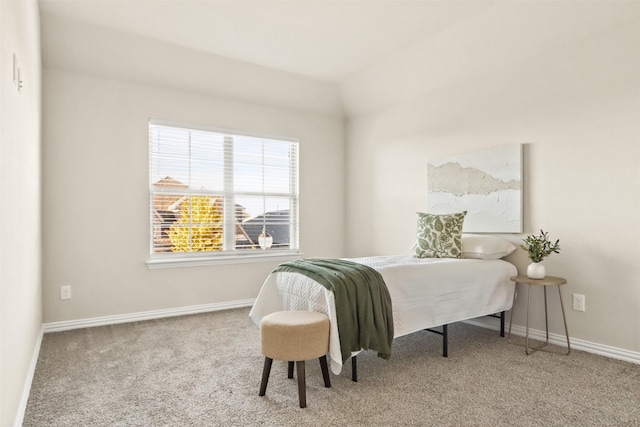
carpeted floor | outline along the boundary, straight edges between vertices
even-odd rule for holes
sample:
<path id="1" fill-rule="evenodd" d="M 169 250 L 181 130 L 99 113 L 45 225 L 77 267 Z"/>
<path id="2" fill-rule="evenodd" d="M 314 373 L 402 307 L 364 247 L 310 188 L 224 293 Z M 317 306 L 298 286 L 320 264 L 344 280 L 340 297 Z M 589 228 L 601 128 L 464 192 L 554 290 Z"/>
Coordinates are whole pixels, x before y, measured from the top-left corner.
<path id="1" fill-rule="evenodd" d="M 359 383 L 350 381 L 350 365 L 346 366 L 340 376 L 331 375 L 332 388 L 324 388 L 318 362 L 307 362 L 307 409 L 299 408 L 295 379 L 286 379 L 286 363 L 275 360 L 265 398 L 258 396 L 263 360 L 259 345 L 259 330 L 248 318 L 249 308 L 212 313 L 46 334 L 43 341 L 23 426 L 30 426 L 370 426 L 640 426 L 640 366 L 577 351 L 568 356 L 544 352 L 526 356 L 522 347 L 509 344 L 494 331 L 461 323 L 450 326 L 449 358 L 440 357 L 440 337 L 425 331 L 394 340 L 392 359 L 385 361 L 369 351 L 358 357 Z"/>

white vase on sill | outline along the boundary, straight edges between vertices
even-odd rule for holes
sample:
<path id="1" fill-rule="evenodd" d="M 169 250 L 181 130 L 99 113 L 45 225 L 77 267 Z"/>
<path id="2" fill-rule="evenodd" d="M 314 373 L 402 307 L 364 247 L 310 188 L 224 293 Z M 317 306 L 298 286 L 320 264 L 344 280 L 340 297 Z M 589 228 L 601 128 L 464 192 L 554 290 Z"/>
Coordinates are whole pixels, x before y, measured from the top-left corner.
<path id="1" fill-rule="evenodd" d="M 264 226 L 261 234 L 260 234 L 258 238 L 259 244 L 260 247 L 264 250 L 271 248 L 273 241 L 273 240 L 272 236 L 266 233 L 266 229 Z"/>
<path id="2" fill-rule="evenodd" d="M 545 266 L 540 263 L 535 263 L 535 262 L 528 265 L 527 270 L 527 276 L 532 279 L 543 279 L 545 276 Z"/>

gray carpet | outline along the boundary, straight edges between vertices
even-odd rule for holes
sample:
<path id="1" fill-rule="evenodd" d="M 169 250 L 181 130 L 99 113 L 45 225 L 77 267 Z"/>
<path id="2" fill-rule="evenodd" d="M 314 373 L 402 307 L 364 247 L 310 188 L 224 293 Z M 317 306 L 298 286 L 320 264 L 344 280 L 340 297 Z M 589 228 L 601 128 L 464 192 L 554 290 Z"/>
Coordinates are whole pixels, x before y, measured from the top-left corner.
<path id="1" fill-rule="evenodd" d="M 384 360 L 369 351 L 359 357 L 359 383 L 350 382 L 350 364 L 339 376 L 331 375 L 332 388 L 324 388 L 318 362 L 307 362 L 307 409 L 299 408 L 295 379 L 286 379 L 286 363 L 275 360 L 265 398 L 258 396 L 263 360 L 259 347 L 259 330 L 248 319 L 248 308 L 212 313 L 46 334 L 43 341 L 23 426 L 339 426 L 367 425 L 392 426 L 640 426 L 640 366 L 577 351 L 568 356 L 544 352 L 526 356 L 522 347 L 509 344 L 494 331 L 462 323 L 450 326 L 450 354 L 447 359 L 440 356 L 440 337 L 425 331 L 395 340 L 391 360 Z"/>

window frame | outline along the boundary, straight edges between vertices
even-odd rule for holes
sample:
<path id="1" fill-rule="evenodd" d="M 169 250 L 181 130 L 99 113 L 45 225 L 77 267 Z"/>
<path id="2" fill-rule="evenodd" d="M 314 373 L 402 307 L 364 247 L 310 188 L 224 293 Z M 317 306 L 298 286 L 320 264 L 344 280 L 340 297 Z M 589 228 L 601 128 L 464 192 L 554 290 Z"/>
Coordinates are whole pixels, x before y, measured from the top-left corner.
<path id="1" fill-rule="evenodd" d="M 148 156 L 149 256 L 147 264 L 148 269 L 199 266 L 203 265 L 228 264 L 273 261 L 284 261 L 302 257 L 299 247 L 299 167 L 300 147 L 299 140 L 295 138 L 256 133 L 232 129 L 153 119 L 148 119 L 147 132 L 149 145 Z M 184 189 L 184 195 L 222 194 L 224 201 L 223 242 L 223 251 L 185 252 L 154 252 L 155 231 L 153 198 L 155 193 L 176 193 L 175 188 L 165 191 L 154 189 L 152 141 L 152 126 L 163 126 L 199 132 L 209 132 L 224 135 L 224 183 L 222 192 L 195 190 L 190 188 Z M 290 160 L 289 170 L 290 190 L 287 194 L 270 192 L 246 192 L 233 190 L 233 137 L 248 137 L 294 144 L 294 155 Z M 243 195 L 267 197 L 289 197 L 291 201 L 289 210 L 290 220 L 289 248 L 251 249 L 235 249 L 236 208 L 235 198 Z M 234 249 L 228 249 L 232 245 Z"/>

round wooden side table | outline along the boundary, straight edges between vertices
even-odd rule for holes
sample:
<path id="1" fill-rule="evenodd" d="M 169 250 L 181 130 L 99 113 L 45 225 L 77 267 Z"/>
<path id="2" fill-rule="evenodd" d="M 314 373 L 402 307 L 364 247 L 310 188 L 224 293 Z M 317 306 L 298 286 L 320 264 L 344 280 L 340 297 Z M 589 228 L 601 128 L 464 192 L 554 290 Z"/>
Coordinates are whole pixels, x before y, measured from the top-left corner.
<path id="1" fill-rule="evenodd" d="M 524 345 L 526 354 L 529 355 L 541 349 L 547 345 L 549 341 L 548 314 L 547 311 L 547 286 L 557 286 L 559 295 L 567 343 L 567 351 L 563 354 L 568 355 L 571 349 L 563 301 L 560 286 L 567 283 L 566 279 L 560 277 L 548 276 L 542 279 L 532 279 L 525 275 L 517 275 L 509 278 L 514 282 L 528 285 L 527 298 L 527 311 L 526 324 L 525 343 Z M 531 286 L 542 286 L 544 291 L 546 340 L 543 344 L 537 347 L 529 347 L 530 302 Z M 508 335 L 508 342 L 513 343 L 511 340 L 511 328 L 516 297 L 516 292 L 514 292 L 513 305 L 511 311 L 510 321 Z"/>

